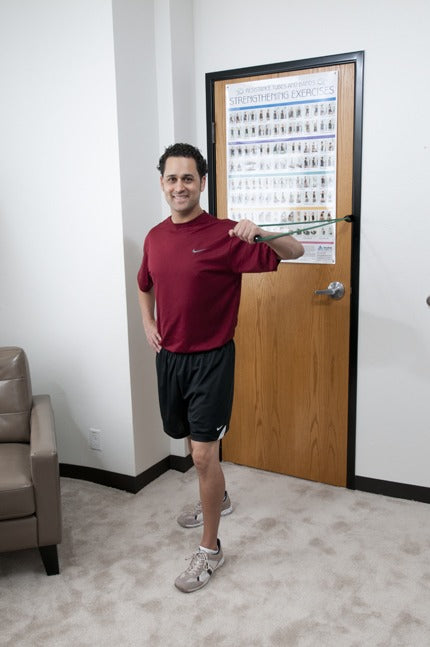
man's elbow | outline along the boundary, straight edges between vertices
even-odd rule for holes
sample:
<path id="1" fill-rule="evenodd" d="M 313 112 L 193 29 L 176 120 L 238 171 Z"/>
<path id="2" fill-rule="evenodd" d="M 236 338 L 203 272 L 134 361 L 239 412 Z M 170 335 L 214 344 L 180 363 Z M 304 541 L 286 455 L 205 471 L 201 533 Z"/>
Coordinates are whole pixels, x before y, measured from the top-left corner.
<path id="1" fill-rule="evenodd" d="M 288 255 L 284 256 L 286 257 L 281 260 L 295 260 L 303 256 L 304 254 L 304 246 L 299 241 L 295 241 L 295 245 L 288 250 Z"/>
<path id="2" fill-rule="evenodd" d="M 296 249 L 295 250 L 295 254 L 294 258 L 297 259 L 303 256 L 305 251 L 304 248 L 303 244 L 297 241 Z"/>

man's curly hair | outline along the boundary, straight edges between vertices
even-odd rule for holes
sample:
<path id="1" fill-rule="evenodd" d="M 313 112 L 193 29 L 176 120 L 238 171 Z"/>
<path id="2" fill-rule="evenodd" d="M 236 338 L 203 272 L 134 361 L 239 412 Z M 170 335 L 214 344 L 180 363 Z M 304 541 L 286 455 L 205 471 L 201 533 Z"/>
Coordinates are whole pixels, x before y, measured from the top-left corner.
<path id="1" fill-rule="evenodd" d="M 182 157 L 193 158 L 196 163 L 197 170 L 199 174 L 200 178 L 202 178 L 207 174 L 208 170 L 207 163 L 205 159 L 197 148 L 189 144 L 181 143 L 176 143 L 166 148 L 164 153 L 160 158 L 157 168 L 162 176 L 164 175 L 166 160 L 170 157 Z"/>

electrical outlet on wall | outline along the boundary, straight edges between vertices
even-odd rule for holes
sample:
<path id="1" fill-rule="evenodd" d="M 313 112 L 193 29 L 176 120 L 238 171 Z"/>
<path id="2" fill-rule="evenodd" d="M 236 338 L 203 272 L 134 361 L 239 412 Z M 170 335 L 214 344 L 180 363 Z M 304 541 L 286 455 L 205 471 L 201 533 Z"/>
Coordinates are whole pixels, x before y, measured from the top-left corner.
<path id="1" fill-rule="evenodd" d="M 102 451 L 101 442 L 101 431 L 100 429 L 90 428 L 89 431 L 89 444 L 91 449 L 99 451 Z"/>

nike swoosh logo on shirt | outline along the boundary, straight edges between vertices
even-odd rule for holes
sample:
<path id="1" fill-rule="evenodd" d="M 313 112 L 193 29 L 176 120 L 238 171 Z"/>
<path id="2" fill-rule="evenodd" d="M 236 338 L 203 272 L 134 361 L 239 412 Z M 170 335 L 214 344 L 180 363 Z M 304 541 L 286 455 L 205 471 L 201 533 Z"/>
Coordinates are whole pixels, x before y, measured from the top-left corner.
<path id="1" fill-rule="evenodd" d="M 192 249 L 192 252 L 195 253 L 199 253 L 207 250 L 205 249 L 207 248 L 202 248 L 204 249 Z"/>

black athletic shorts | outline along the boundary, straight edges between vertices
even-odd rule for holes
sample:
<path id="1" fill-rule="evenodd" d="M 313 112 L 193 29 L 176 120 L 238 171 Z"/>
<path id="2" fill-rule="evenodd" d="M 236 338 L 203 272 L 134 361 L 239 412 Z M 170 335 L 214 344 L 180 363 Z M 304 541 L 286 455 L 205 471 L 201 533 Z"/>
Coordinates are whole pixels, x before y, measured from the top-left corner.
<path id="1" fill-rule="evenodd" d="M 216 441 L 222 438 L 228 430 L 233 401 L 235 351 L 234 342 L 232 340 L 223 346 L 213 350 L 188 354 L 171 352 L 163 349 L 156 355 L 159 401 L 164 430 L 170 437 L 177 439 L 184 438 L 190 435 L 192 440 L 204 442 Z"/>

